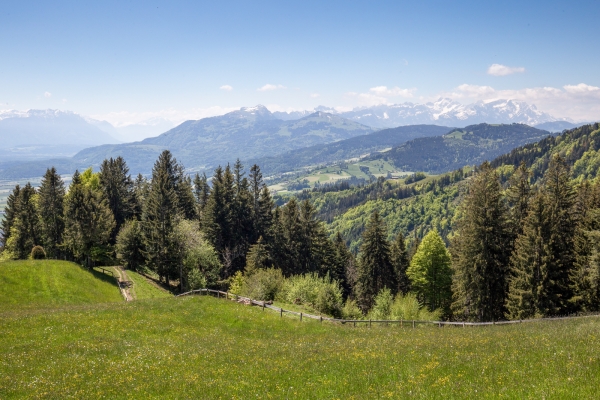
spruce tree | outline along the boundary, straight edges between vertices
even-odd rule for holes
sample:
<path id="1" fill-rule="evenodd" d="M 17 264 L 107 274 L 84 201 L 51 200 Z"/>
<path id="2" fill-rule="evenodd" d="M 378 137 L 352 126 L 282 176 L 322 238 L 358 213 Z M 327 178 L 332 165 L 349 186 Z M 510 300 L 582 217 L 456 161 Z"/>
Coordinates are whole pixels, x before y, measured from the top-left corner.
<path id="1" fill-rule="evenodd" d="M 143 215 L 143 227 L 147 264 L 152 269 L 167 283 L 173 278 L 179 275 L 179 251 L 178 244 L 174 233 L 177 219 L 180 214 L 179 205 L 176 193 L 175 170 L 175 162 L 169 151 L 164 151 L 155 162 L 152 173 L 152 179 L 145 203 Z"/>
<path id="2" fill-rule="evenodd" d="M 259 269 L 263 269 L 268 268 L 273 266 L 269 252 L 263 241 L 261 236 L 256 243 L 251 246 L 247 256 L 246 263 L 245 271 L 246 275 L 251 275 Z"/>
<path id="3" fill-rule="evenodd" d="M 16 258 L 25 259 L 29 256 L 33 247 L 41 243 L 40 235 L 39 218 L 37 211 L 37 196 L 35 188 L 28 182 L 24 187 L 20 189 L 16 208 L 18 211 L 14 214 L 10 234 L 11 236 L 7 244 L 7 248 Z"/>
<path id="4" fill-rule="evenodd" d="M 452 294 L 451 288 L 452 282 L 452 278 L 451 257 L 442 239 L 436 230 L 432 230 L 423 239 L 411 261 L 407 273 L 411 283 L 412 290 L 415 291 L 420 301 L 427 306 L 430 311 L 440 309 L 447 313 L 450 305 Z"/>
<path id="5" fill-rule="evenodd" d="M 529 209 L 529 201 L 531 197 L 531 185 L 529 180 L 530 172 L 525 163 L 521 162 L 520 166 L 514 172 L 509 181 L 509 186 L 506 192 L 507 199 L 510 210 L 508 218 L 512 234 L 514 239 L 522 233 L 523 225 Z"/>
<path id="6" fill-rule="evenodd" d="M 3 248 L 6 249 L 8 239 L 10 238 L 12 229 L 14 222 L 15 217 L 18 213 L 18 200 L 20 193 L 21 189 L 19 185 L 17 184 L 11 193 L 7 196 L 7 200 L 6 205 L 4 211 L 4 218 L 0 224 L 0 228 L 2 232 L 0 239 Z"/>
<path id="7" fill-rule="evenodd" d="M 453 246 L 455 271 L 453 285 L 454 298 L 453 307 L 455 314 L 470 320 L 487 321 L 504 318 L 507 289 L 507 276 L 512 242 L 507 221 L 507 212 L 497 174 L 486 161 L 470 183 L 469 191 L 463 203 L 464 215 L 458 226 Z"/>
<path id="8" fill-rule="evenodd" d="M 62 244 L 65 226 L 64 219 L 64 208 L 65 186 L 60 176 L 54 167 L 47 170 L 41 182 L 38 194 L 38 212 L 40 220 L 40 226 L 41 240 L 46 253 L 49 258 L 58 258 L 61 254 L 60 247 Z"/>
<path id="9" fill-rule="evenodd" d="M 103 161 L 100 170 L 99 178 L 100 188 L 114 217 L 115 223 L 115 227 L 111 235 L 111 244 L 115 243 L 117 234 L 125 221 L 130 219 L 134 216 L 136 205 L 136 201 L 134 191 L 134 184 L 129 174 L 129 170 L 123 158 L 119 156 L 115 159 L 111 158 Z"/>
<path id="10" fill-rule="evenodd" d="M 394 267 L 397 283 L 398 281 L 398 292 L 399 292 L 405 295 L 410 291 L 410 281 L 406 273 L 409 266 L 409 260 L 404 238 L 401 232 L 399 232 L 391 247 L 391 261 Z"/>
<path id="11" fill-rule="evenodd" d="M 333 267 L 330 272 L 330 277 L 338 281 L 342 289 L 344 298 L 348 297 L 351 293 L 354 282 L 348 277 L 348 271 L 353 268 L 353 255 L 348 249 L 344 240 L 338 230 L 333 241 L 334 254 L 335 256 Z"/>
<path id="12" fill-rule="evenodd" d="M 145 256 L 144 238 L 142 232 L 141 223 L 134 219 L 125 222 L 122 226 L 116 239 L 116 251 L 117 257 L 125 268 L 135 271 L 141 270 L 146 261 Z"/>
<path id="13" fill-rule="evenodd" d="M 198 214 L 201 218 L 202 213 L 207 203 L 210 193 L 210 187 L 208 184 L 207 176 L 204 172 L 202 175 L 196 174 L 194 180 L 194 193 L 196 200 L 197 204 Z"/>
<path id="14" fill-rule="evenodd" d="M 76 170 L 64 202 L 65 227 L 64 240 L 65 248 L 73 254 L 76 260 L 82 262 L 90 269 L 96 261 L 107 261 L 110 253 L 110 236 L 115 224 L 113 215 L 102 193 L 98 190 L 93 189 L 95 180 L 93 176 L 89 175 L 90 180 L 84 180 Z"/>
<path id="15" fill-rule="evenodd" d="M 389 243 L 387 241 L 387 235 L 384 223 L 377 211 L 374 211 L 370 218 L 362 237 L 362 244 L 360 250 L 358 264 L 356 289 L 359 305 L 363 312 L 367 312 L 372 307 L 375 297 L 382 289 L 387 288 L 395 292 L 397 288 L 397 284 L 396 275 L 391 260 Z"/>

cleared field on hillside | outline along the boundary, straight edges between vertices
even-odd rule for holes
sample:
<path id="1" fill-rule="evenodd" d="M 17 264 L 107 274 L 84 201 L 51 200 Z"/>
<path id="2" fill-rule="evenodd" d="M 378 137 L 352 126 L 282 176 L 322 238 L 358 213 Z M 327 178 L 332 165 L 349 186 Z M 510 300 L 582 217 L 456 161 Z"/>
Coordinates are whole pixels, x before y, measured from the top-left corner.
<path id="1" fill-rule="evenodd" d="M 90 271 L 70 262 L 49 260 L 34 261 L 24 260 L 23 261 L 0 262 L 0 310 L 44 307 L 45 308 L 67 305 L 90 304 L 109 302 L 123 302 L 122 298 L 114 278 L 110 276 L 97 271 Z"/>
<path id="2" fill-rule="evenodd" d="M 426 327 L 414 329 L 388 326 L 355 328 L 311 321 L 300 322 L 277 314 L 228 301 L 206 297 L 184 297 L 61 309 L 0 314 L 0 398 L 22 397 L 133 398 L 386 398 L 477 398 L 481 397 L 538 398 L 594 398 L 600 381 L 600 320 L 596 318 L 524 324 L 520 326 L 497 326 L 470 328 L 448 328 Z"/>

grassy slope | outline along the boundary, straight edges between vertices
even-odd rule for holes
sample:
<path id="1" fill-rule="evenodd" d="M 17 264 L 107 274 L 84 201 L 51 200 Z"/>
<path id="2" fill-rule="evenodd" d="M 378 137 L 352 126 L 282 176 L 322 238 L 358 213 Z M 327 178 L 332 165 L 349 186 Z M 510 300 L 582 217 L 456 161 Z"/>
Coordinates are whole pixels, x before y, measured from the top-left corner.
<path id="1" fill-rule="evenodd" d="M 95 271 L 90 272 L 73 263 L 61 261 L 45 260 L 41 261 L 14 261 L 0 263 L 0 309 L 13 309 L 47 307 L 75 304 L 90 304 L 104 302 L 118 302 L 123 301 L 114 278 Z"/>
<path id="2" fill-rule="evenodd" d="M 271 312 L 206 297 L 186 297 L 127 303 L 104 304 L 84 308 L 31 314 L 25 318 L 0 312 L 0 398 L 20 397 L 137 398 L 247 398 L 251 397 L 298 398 L 380 398 L 384 397 L 455 398 L 495 397 L 524 398 L 594 398 L 600 378 L 600 356 L 597 351 L 600 341 L 600 320 L 595 318 L 479 328 L 449 328 L 425 327 L 416 329 L 395 327 L 355 328 L 308 321 L 302 323 Z"/>
<path id="3" fill-rule="evenodd" d="M 126 272 L 128 277 L 134 284 L 132 290 L 135 299 L 138 300 L 164 298 L 172 297 L 173 295 L 167 291 L 158 287 L 150 282 L 148 279 L 134 271 L 128 270 Z"/>

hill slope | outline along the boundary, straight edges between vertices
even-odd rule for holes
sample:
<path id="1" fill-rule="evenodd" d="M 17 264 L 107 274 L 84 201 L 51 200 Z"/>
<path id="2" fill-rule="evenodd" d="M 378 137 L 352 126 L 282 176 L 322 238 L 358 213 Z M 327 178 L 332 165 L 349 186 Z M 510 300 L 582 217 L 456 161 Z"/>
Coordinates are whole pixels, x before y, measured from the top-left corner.
<path id="1" fill-rule="evenodd" d="M 409 140 L 421 137 L 428 137 L 442 135 L 453 129 L 444 126 L 430 125 L 412 125 L 382 130 L 372 133 L 338 141 L 333 143 L 321 144 L 290 151 L 277 156 L 267 156 L 249 161 L 252 164 L 257 163 L 265 174 L 269 174 L 285 172 L 304 167 L 317 164 L 330 163 L 356 157 L 388 148 L 397 146 Z"/>
<path id="2" fill-rule="evenodd" d="M 61 305 L 80 304 L 87 304 L 124 301 L 114 279 L 100 273 L 88 271 L 73 263 L 62 261 L 49 260 L 27 261 L 9 261 L 0 263 L 0 309 L 4 310 L 37 307 L 52 307 Z"/>
<path id="3" fill-rule="evenodd" d="M 0 316 L 0 398 L 120 398 L 126 395 L 136 398 L 386 398 L 492 398 L 501 393 L 510 398 L 540 398 L 550 393 L 559 398 L 594 398 L 600 378 L 597 372 L 600 321 L 596 318 L 472 328 L 453 328 L 390 326 L 357 327 L 280 317 L 276 313 L 204 296 L 192 298 L 176 298 L 100 306 L 28 316 Z"/>
<path id="4" fill-rule="evenodd" d="M 467 165 L 475 165 L 487 160 L 491 160 L 519 146 L 538 141 L 550 135 L 549 132 L 521 124 L 500 125 L 480 124 L 468 126 L 463 129 L 456 129 L 442 136 L 415 139 L 391 150 L 383 155 L 376 155 L 375 158 L 386 158 L 392 162 L 399 168 L 410 171 L 424 171 L 432 173 L 441 173 L 454 170 Z"/>

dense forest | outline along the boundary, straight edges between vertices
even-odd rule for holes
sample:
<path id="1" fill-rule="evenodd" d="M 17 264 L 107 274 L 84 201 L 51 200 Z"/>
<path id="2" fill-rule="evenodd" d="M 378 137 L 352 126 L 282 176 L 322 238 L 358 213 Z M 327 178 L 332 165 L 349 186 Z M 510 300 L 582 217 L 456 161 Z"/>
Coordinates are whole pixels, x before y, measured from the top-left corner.
<path id="1" fill-rule="evenodd" d="M 368 185 L 353 187 L 345 185 L 302 192 L 277 206 L 263 180 L 259 166 L 253 165 L 247 174 L 241 162 L 217 168 L 212 178 L 186 176 L 182 165 L 165 150 L 154 164 L 151 179 L 132 178 L 123 158 L 104 160 L 99 171 L 76 172 L 68 189 L 53 168 L 48 169 L 39 189 L 16 186 L 9 197 L 2 227 L 2 259 L 46 257 L 75 260 L 86 266 L 119 262 L 128 268 L 155 274 L 161 281 L 182 291 L 205 286 L 219 287 L 265 300 L 279 299 L 309 306 L 320 312 L 338 316 L 404 317 L 409 304 L 417 304 L 420 317 L 483 321 L 526 318 L 598 310 L 600 306 L 600 185 L 596 178 L 599 163 L 600 127 L 595 123 L 517 149 L 489 163 L 403 184 L 380 179 Z"/>

